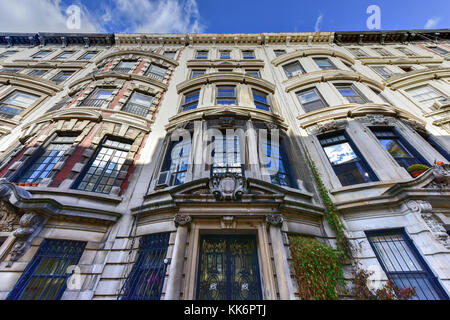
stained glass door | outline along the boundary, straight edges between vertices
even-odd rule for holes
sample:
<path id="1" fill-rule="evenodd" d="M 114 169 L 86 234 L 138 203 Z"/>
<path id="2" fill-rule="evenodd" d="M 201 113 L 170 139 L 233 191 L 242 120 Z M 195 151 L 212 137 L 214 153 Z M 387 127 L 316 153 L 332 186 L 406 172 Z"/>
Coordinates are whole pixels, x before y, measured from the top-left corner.
<path id="1" fill-rule="evenodd" d="M 204 300 L 255 300 L 262 299 L 258 261 L 255 236 L 247 235 L 203 235 L 200 240 L 200 256 L 199 261 L 197 299 Z"/>

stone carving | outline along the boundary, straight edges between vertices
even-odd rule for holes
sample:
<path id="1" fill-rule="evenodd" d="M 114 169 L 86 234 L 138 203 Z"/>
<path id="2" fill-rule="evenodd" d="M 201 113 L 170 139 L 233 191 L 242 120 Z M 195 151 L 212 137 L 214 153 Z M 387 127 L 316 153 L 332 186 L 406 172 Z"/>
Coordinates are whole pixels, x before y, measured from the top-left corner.
<path id="1" fill-rule="evenodd" d="M 29 244 L 32 240 L 32 235 L 35 234 L 37 229 L 42 225 L 44 221 L 43 217 L 33 212 L 31 212 L 23 215 L 20 220 L 20 226 L 13 233 L 16 239 L 16 242 L 12 249 L 10 253 L 10 259 L 7 265 L 8 267 L 10 266 L 21 257 L 28 247 Z"/>
<path id="2" fill-rule="evenodd" d="M 406 121 L 413 130 L 420 133 L 427 133 L 426 130 L 425 126 L 421 123 L 418 122 L 414 120 L 408 120 L 410 121 Z"/>
<path id="3" fill-rule="evenodd" d="M 431 171 L 434 178 L 433 179 L 429 184 L 425 186 L 425 188 L 436 189 L 449 189 L 450 187 L 450 164 L 443 164 L 439 166 L 436 165 L 431 168 L 432 171 Z"/>
<path id="4" fill-rule="evenodd" d="M 271 130 L 278 130 L 279 128 L 277 124 L 273 123 L 266 123 L 268 129 Z"/>
<path id="5" fill-rule="evenodd" d="M 266 216 L 266 222 L 271 225 L 278 227 L 281 227 L 284 220 L 281 214 L 272 214 Z"/>
<path id="6" fill-rule="evenodd" d="M 12 206 L 4 201 L 0 201 L 0 232 L 9 232 L 13 231 L 14 226 L 19 224 L 19 220 L 20 216 Z"/>
<path id="7" fill-rule="evenodd" d="M 174 216 L 174 222 L 176 227 L 188 225 L 192 220 L 192 217 L 188 215 L 184 215 L 178 214 Z"/>
<path id="8" fill-rule="evenodd" d="M 236 228 L 236 220 L 234 216 L 223 216 L 221 220 L 221 227 L 224 229 L 229 229 Z"/>
<path id="9" fill-rule="evenodd" d="M 438 221 L 436 217 L 432 212 L 432 207 L 430 203 L 426 201 L 422 200 L 411 200 L 406 202 L 406 206 L 412 211 L 420 215 L 420 216 L 424 221 L 428 227 L 434 237 L 448 249 L 450 249 L 450 239 L 445 229 L 442 224 Z"/>
<path id="10" fill-rule="evenodd" d="M 373 125 L 385 125 L 389 124 L 389 119 L 383 115 L 381 114 L 372 114 L 366 116 L 367 120 L 367 121 Z"/>
<path id="11" fill-rule="evenodd" d="M 321 133 L 328 131 L 337 130 L 339 127 L 338 122 L 334 120 L 333 120 L 317 124 L 317 130 L 320 134 Z"/>
<path id="12" fill-rule="evenodd" d="M 247 180 L 241 176 L 237 176 L 233 174 L 228 172 L 220 176 L 214 176 L 210 179 L 209 184 L 210 193 L 214 194 L 215 198 L 219 201 L 226 200 L 240 200 L 243 194 L 247 192 Z"/>

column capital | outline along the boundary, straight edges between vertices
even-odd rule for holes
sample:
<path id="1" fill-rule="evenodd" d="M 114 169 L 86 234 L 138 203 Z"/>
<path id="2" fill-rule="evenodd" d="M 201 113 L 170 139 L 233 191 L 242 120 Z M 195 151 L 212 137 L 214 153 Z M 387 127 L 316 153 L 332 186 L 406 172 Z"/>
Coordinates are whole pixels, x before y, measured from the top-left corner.
<path id="1" fill-rule="evenodd" d="M 191 220 L 192 222 L 192 217 L 188 215 L 176 214 L 173 220 L 174 220 L 175 225 L 178 229 L 179 226 L 184 226 L 190 224 Z"/>
<path id="2" fill-rule="evenodd" d="M 266 222 L 270 225 L 277 227 L 281 227 L 283 223 L 284 220 L 282 215 L 280 214 L 271 214 L 266 216 Z"/>

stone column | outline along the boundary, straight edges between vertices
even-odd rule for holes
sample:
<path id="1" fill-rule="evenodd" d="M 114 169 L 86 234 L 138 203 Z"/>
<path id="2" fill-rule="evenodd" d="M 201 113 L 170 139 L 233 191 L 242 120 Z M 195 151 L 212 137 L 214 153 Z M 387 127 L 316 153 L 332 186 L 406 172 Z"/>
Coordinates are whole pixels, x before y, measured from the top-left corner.
<path id="1" fill-rule="evenodd" d="M 268 223 L 274 259 L 275 268 L 277 276 L 277 282 L 281 301 L 282 300 L 291 300 L 295 299 L 293 292 L 292 283 L 291 283 L 289 267 L 287 261 L 287 259 L 281 235 L 281 227 L 283 222 L 283 218 L 281 214 L 274 214 L 266 216 L 266 222 Z"/>
<path id="2" fill-rule="evenodd" d="M 190 216 L 182 215 L 177 214 L 174 218 L 174 222 L 177 230 L 175 241 L 172 254 L 172 258 L 169 267 L 169 272 L 165 296 L 165 300 L 178 300 L 180 296 L 181 287 L 185 253 L 188 230 L 189 225 L 192 219 Z"/>

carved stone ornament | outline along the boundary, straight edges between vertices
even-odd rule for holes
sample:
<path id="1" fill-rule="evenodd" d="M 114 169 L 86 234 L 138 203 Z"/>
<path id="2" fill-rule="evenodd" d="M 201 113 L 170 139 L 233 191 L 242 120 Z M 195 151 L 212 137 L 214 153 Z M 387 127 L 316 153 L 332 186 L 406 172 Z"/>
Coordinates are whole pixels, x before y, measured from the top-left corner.
<path id="1" fill-rule="evenodd" d="M 450 164 L 444 164 L 437 166 L 433 166 L 431 169 L 434 177 L 432 181 L 427 185 L 426 184 L 425 188 L 436 189 L 449 189 L 450 187 Z"/>
<path id="2" fill-rule="evenodd" d="M 430 231 L 437 241 L 441 243 L 448 249 L 450 249 L 450 238 L 447 233 L 445 228 L 443 226 L 432 212 L 432 207 L 430 203 L 426 201 L 420 200 L 411 200 L 406 203 L 407 207 L 412 211 L 420 215 L 420 216 L 424 221 L 428 227 Z"/>
<path id="3" fill-rule="evenodd" d="M 240 200 L 243 194 L 247 192 L 247 181 L 244 177 L 240 176 L 236 176 L 231 173 L 226 173 L 220 176 L 215 176 L 210 179 L 209 184 L 210 193 L 214 194 L 215 198 L 219 201 L 226 200 L 228 201 L 233 200 Z"/>
<path id="4" fill-rule="evenodd" d="M 29 244 L 32 240 L 32 236 L 36 231 L 42 225 L 45 218 L 33 212 L 30 212 L 23 215 L 20 220 L 20 226 L 13 233 L 17 240 L 10 253 L 10 259 L 7 266 L 11 266 L 13 262 L 18 260 L 21 257 L 28 247 Z"/>
<path id="5" fill-rule="evenodd" d="M 14 226 L 19 224 L 19 221 L 20 217 L 18 213 L 14 208 L 13 206 L 8 203 L 4 201 L 0 201 L 0 232 L 9 232 L 13 231 Z"/>
<path id="6" fill-rule="evenodd" d="M 422 133 L 426 133 L 426 129 L 424 125 L 414 120 L 408 120 L 407 122 L 412 129 L 417 132 Z"/>
<path id="7" fill-rule="evenodd" d="M 176 227 L 188 225 L 192 220 L 192 217 L 188 215 L 184 215 L 178 214 L 174 216 L 174 222 Z"/>
<path id="8" fill-rule="evenodd" d="M 373 125 L 388 125 L 389 123 L 389 118 L 388 118 L 381 114 L 370 114 L 366 116 L 367 122 L 368 122 Z"/>
<path id="9" fill-rule="evenodd" d="M 320 133 L 324 133 L 324 132 L 337 130 L 344 126 L 344 122 L 342 121 L 339 122 L 335 120 L 329 120 L 331 121 L 322 122 L 317 124 L 317 132 Z"/>
<path id="10" fill-rule="evenodd" d="M 266 222 L 270 225 L 272 225 L 276 227 L 281 227 L 284 220 L 281 214 L 272 214 L 266 216 Z"/>

